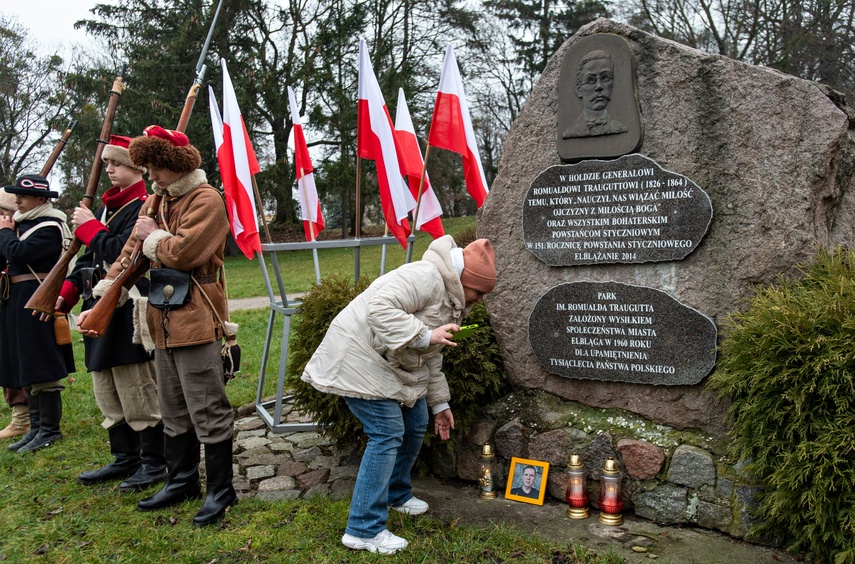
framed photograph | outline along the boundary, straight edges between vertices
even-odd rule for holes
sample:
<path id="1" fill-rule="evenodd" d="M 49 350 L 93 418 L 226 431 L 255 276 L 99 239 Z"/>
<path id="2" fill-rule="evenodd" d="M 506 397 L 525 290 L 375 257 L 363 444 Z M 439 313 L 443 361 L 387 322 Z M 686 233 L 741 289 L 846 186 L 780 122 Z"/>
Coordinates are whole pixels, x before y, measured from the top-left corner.
<path id="1" fill-rule="evenodd" d="M 513 457 L 511 461 L 508 480 L 505 495 L 506 499 L 539 505 L 543 505 L 546 491 L 549 463 L 541 461 Z"/>

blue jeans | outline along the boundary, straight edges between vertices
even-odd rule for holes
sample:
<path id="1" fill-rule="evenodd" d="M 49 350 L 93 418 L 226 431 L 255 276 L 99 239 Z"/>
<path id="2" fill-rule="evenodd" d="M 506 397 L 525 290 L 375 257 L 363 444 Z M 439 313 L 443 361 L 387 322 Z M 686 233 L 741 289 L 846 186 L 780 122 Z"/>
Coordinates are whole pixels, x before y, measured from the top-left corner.
<path id="1" fill-rule="evenodd" d="M 361 423 L 368 438 L 367 446 L 362 458 L 353 493 L 346 533 L 361 538 L 371 538 L 386 528 L 389 506 L 398 506 L 412 498 L 410 474 L 422 444 L 428 420 L 427 404 L 424 398 L 417 401 L 413 408 L 408 408 L 393 400 L 370 400 L 354 398 L 345 398 L 350 410 Z"/>

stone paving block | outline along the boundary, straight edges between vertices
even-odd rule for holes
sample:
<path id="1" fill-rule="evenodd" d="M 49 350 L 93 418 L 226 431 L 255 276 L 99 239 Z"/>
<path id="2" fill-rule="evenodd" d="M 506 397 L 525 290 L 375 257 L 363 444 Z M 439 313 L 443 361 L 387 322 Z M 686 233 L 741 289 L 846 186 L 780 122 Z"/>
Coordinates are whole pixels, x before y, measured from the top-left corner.
<path id="1" fill-rule="evenodd" d="M 314 486 L 305 492 L 303 496 L 305 498 L 309 498 L 317 496 L 326 496 L 330 494 L 331 489 L 330 484 L 326 483 L 322 483 Z"/>
<path id="2" fill-rule="evenodd" d="M 326 482 L 330 474 L 330 470 L 326 468 L 319 469 L 316 469 L 296 477 L 297 483 L 301 490 L 308 490 L 318 484 Z"/>
<path id="3" fill-rule="evenodd" d="M 235 422 L 235 431 L 245 431 L 258 429 L 262 429 L 266 431 L 267 427 L 265 422 L 259 416 L 253 416 L 240 419 Z"/>
<path id="4" fill-rule="evenodd" d="M 238 431 L 236 435 L 236 441 L 243 441 L 250 438 L 255 437 L 261 436 L 266 438 L 267 430 L 265 429 L 256 429 L 253 430 Z"/>
<path id="5" fill-rule="evenodd" d="M 340 461 L 337 457 L 329 456 L 318 456 L 308 462 L 308 469 L 312 470 L 320 468 L 330 468 L 334 467 L 338 465 Z"/>
<path id="6" fill-rule="evenodd" d="M 306 464 L 302 462 L 292 461 L 287 461 L 279 465 L 278 470 L 278 475 L 295 477 L 306 472 L 307 468 Z"/>
<path id="7" fill-rule="evenodd" d="M 343 478 L 350 478 L 355 480 L 358 470 L 358 466 L 349 465 L 344 466 L 337 466 L 330 469 L 330 475 L 328 479 L 329 482 L 333 482 Z"/>
<path id="8" fill-rule="evenodd" d="M 294 448 L 292 444 L 283 440 L 278 442 L 271 442 L 267 447 L 270 451 L 277 452 L 291 452 Z"/>
<path id="9" fill-rule="evenodd" d="M 238 452 L 235 457 L 241 465 L 245 465 L 244 462 L 248 459 L 254 456 L 260 456 L 270 454 L 270 450 L 266 447 L 258 447 L 246 451 Z M 237 444 L 234 449 L 237 450 Z"/>
<path id="10" fill-rule="evenodd" d="M 265 453 L 256 455 L 246 458 L 243 462 L 243 466 L 272 465 L 279 465 L 290 461 L 290 457 L 286 454 L 281 454 Z"/>
<path id="11" fill-rule="evenodd" d="M 262 447 L 269 445 L 271 440 L 263 436 L 261 437 L 251 437 L 247 439 L 241 439 L 236 442 L 236 444 L 245 450 L 251 450 L 255 448 Z"/>
<path id="12" fill-rule="evenodd" d="M 246 468 L 246 475 L 247 479 L 253 480 L 257 480 L 271 477 L 275 475 L 275 467 L 271 465 L 264 465 L 262 466 L 254 466 Z"/>
<path id="13" fill-rule="evenodd" d="M 293 500 L 299 498 L 301 492 L 298 490 L 291 490 L 281 491 L 278 490 L 274 491 L 266 491 L 257 493 L 255 498 L 266 501 L 274 501 Z"/>
<path id="14" fill-rule="evenodd" d="M 258 485 L 258 492 L 266 491 L 287 490 L 292 490 L 297 488 L 297 482 L 293 477 L 287 476 L 278 476 L 262 480 Z"/>
<path id="15" fill-rule="evenodd" d="M 319 456 L 323 456 L 323 451 L 316 446 L 312 446 L 312 447 L 304 449 L 296 450 L 292 453 L 294 460 L 304 462 L 308 462 Z"/>

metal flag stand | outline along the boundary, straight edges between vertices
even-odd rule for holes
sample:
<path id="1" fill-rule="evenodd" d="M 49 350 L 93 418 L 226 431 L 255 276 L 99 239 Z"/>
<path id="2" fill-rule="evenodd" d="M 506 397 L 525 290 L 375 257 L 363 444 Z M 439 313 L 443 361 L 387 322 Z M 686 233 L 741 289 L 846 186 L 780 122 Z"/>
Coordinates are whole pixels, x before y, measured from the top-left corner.
<path id="1" fill-rule="evenodd" d="M 282 423 L 283 406 L 287 407 L 293 403 L 293 396 L 285 394 L 285 381 L 287 374 L 291 317 L 299 312 L 300 300 L 288 300 L 282 278 L 277 253 L 282 252 L 302 250 L 312 250 L 314 254 L 319 249 L 346 248 L 354 248 L 354 281 L 360 277 L 360 247 L 384 245 L 398 245 L 397 239 L 390 236 L 337 240 L 261 244 L 262 251 L 256 253 L 270 300 L 268 321 L 264 347 L 261 362 L 256 401 L 256 411 L 273 433 L 285 433 L 317 430 L 317 423 Z M 278 376 L 274 399 L 263 400 L 263 394 L 269 357 L 271 351 L 273 331 L 277 313 L 283 315 L 283 325 Z M 275 290 L 264 259 L 265 253 L 269 256 L 275 278 Z M 408 240 L 410 247 L 415 243 L 415 235 L 409 235 Z M 381 267 L 381 275 L 385 270 L 385 251 Z"/>

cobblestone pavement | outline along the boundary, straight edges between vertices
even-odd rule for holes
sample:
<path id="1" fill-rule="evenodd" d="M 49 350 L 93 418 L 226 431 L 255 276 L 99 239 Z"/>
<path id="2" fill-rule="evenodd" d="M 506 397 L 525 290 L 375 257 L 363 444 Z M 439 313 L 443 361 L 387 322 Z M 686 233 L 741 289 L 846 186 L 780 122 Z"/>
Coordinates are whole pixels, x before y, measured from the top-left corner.
<path id="1" fill-rule="evenodd" d="M 348 498 L 352 491 L 360 459 L 359 453 L 352 449 L 344 452 L 333 446 L 332 442 L 317 432 L 274 433 L 258 415 L 254 414 L 238 418 L 235 423 L 235 477 L 234 486 L 240 497 L 254 496 L 267 500 L 293 499 L 319 494 L 327 494 L 336 498 Z"/>

